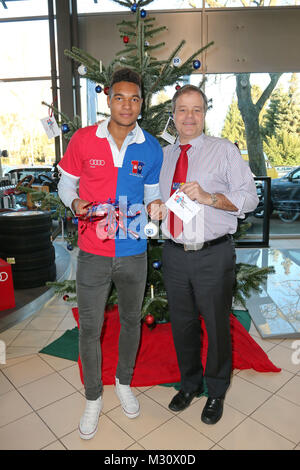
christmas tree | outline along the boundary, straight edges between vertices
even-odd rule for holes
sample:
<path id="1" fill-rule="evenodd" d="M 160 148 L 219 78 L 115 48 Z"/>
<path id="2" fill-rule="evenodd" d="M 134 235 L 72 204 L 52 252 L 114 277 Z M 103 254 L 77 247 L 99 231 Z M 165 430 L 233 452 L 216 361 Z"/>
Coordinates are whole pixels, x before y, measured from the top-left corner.
<path id="1" fill-rule="evenodd" d="M 167 86 L 186 81 L 185 77 L 190 76 L 192 72 L 201 68 L 201 63 L 199 58 L 203 52 L 213 44 L 213 41 L 199 49 L 183 62 L 178 55 L 186 43 L 183 39 L 165 60 L 159 60 L 151 54 L 166 45 L 163 41 L 155 43 L 155 36 L 165 30 L 165 26 L 155 27 L 155 17 L 149 17 L 144 7 L 154 0 L 139 0 L 135 2 L 128 0 L 121 1 L 117 0 L 112 1 L 126 7 L 131 11 L 132 19 L 125 19 L 118 24 L 120 36 L 125 47 L 117 53 L 116 57 L 106 66 L 86 52 L 74 46 L 71 51 L 66 50 L 65 54 L 80 64 L 78 68 L 79 73 L 88 79 L 94 81 L 98 88 L 98 92 L 103 90 L 107 95 L 110 82 L 114 69 L 118 66 L 131 68 L 141 75 L 143 86 L 143 103 L 139 125 L 160 140 L 160 136 L 167 122 L 171 108 L 171 99 L 153 106 L 153 96 L 163 90 Z M 69 130 L 64 134 L 68 138 L 72 134 L 71 125 Z"/>
<path id="2" fill-rule="evenodd" d="M 77 48 L 65 51 L 66 55 L 78 63 L 78 73 L 87 79 L 94 81 L 95 85 L 95 93 L 103 92 L 108 95 L 111 77 L 116 67 L 128 67 L 136 71 L 141 75 L 143 83 L 143 95 L 144 101 L 139 125 L 160 140 L 162 144 L 167 144 L 160 137 L 168 120 L 171 110 L 171 100 L 167 99 L 161 103 L 153 105 L 153 96 L 157 93 L 163 91 L 166 86 L 173 85 L 180 88 L 179 82 L 185 82 L 187 76 L 201 67 L 200 57 L 202 52 L 209 47 L 211 43 L 198 50 L 182 63 L 179 54 L 185 43 L 183 39 L 165 60 L 158 60 L 151 54 L 165 44 L 160 42 L 155 43 L 155 36 L 167 28 L 155 26 L 155 18 L 149 18 L 147 12 L 144 8 L 154 0 L 141 0 L 134 2 L 127 0 L 111 0 L 129 9 L 132 14 L 132 19 L 125 19 L 118 25 L 120 34 L 124 47 L 108 65 L 103 64 L 86 52 Z M 148 247 L 148 277 L 142 311 L 142 315 L 150 328 L 154 327 L 157 321 L 168 321 L 168 305 L 162 277 L 162 240 L 149 240 Z M 255 266 L 238 265 L 239 277 L 236 285 L 235 298 L 243 304 L 252 289 L 259 290 L 259 286 L 271 270 L 267 268 L 261 269 Z M 69 140 L 80 124 L 78 116 L 72 119 L 52 107 L 62 127 L 64 138 Z M 62 283 L 49 283 L 56 288 L 57 294 L 64 294 L 64 299 L 70 301 L 76 301 L 76 288 L 75 281 L 66 281 Z M 107 301 L 108 306 L 117 303 L 117 293 L 114 286 Z M 247 276 L 247 269 L 251 269 L 251 276 Z"/>

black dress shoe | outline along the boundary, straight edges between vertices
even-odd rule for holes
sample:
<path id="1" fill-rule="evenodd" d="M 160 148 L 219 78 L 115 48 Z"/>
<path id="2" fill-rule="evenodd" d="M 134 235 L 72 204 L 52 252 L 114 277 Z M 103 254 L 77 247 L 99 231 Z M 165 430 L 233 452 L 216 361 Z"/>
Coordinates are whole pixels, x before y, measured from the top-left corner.
<path id="1" fill-rule="evenodd" d="M 223 407 L 224 399 L 222 398 L 210 398 L 210 396 L 207 400 L 206 404 L 202 412 L 201 419 L 204 423 L 209 424 L 214 424 L 218 422 L 222 416 L 223 412 Z"/>
<path id="2" fill-rule="evenodd" d="M 193 399 L 194 398 L 204 392 L 202 388 L 193 392 L 185 392 L 181 390 L 174 396 L 169 405 L 169 409 L 176 412 L 181 411 L 188 407 Z"/>

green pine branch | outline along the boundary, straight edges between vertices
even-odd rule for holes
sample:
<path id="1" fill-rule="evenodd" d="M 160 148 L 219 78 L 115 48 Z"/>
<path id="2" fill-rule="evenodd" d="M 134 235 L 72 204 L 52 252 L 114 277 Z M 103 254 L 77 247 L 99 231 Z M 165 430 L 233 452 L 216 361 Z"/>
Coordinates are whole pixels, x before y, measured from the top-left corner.
<path id="1" fill-rule="evenodd" d="M 236 263 L 236 282 L 234 290 L 234 296 L 235 300 L 240 302 L 246 308 L 246 299 L 250 298 L 252 291 L 257 293 L 262 292 L 262 286 L 266 281 L 268 275 L 275 272 L 274 267 L 266 267 L 260 268 L 255 265 L 244 263 Z"/>
<path id="2" fill-rule="evenodd" d="M 70 302 L 77 302 L 77 295 L 67 296 L 69 293 L 74 294 L 76 294 L 76 281 L 74 280 L 66 280 L 62 282 L 53 281 L 55 282 L 46 282 L 46 285 L 54 289 L 54 293 L 58 296 L 58 295 L 65 296 L 66 294 L 65 301 Z"/>

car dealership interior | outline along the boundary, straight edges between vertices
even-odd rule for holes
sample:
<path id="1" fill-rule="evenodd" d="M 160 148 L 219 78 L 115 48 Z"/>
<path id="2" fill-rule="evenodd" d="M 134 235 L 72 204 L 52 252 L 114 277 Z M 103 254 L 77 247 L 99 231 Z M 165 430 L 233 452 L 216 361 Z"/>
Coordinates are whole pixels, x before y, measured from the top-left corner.
<path id="1" fill-rule="evenodd" d="M 149 0 L 0 0 L 0 314 L 0 450 L 91 450 L 140 456 L 165 452 L 193 454 L 200 459 L 199 450 L 300 450 L 300 116 L 300 84 L 299 45 L 300 4 L 298 0 Z M 208 100 L 204 134 L 227 139 L 237 146 L 242 158 L 251 169 L 259 202 L 255 210 L 242 215 L 238 220 L 238 231 L 234 236 L 238 279 L 243 302 L 237 294 L 232 301 L 232 341 L 233 363 L 231 381 L 226 397 L 222 420 L 213 426 L 205 425 L 200 418 L 207 394 L 196 396 L 188 409 L 175 413 L 167 406 L 179 386 L 176 358 L 171 365 L 173 345 L 165 342 L 167 334 L 172 338 L 169 320 L 162 315 L 161 304 L 167 310 L 166 296 L 160 284 L 164 266 L 156 252 L 148 256 L 149 276 L 142 313 L 142 336 L 132 389 L 140 404 L 140 416 L 128 420 L 116 395 L 111 370 L 117 363 L 117 347 L 108 346 L 109 326 L 100 346 L 112 362 L 112 366 L 103 361 L 104 399 L 97 434 L 90 440 L 80 439 L 77 426 L 85 405 L 85 390 L 78 341 L 80 333 L 76 293 L 79 217 L 58 198 L 59 165 L 74 134 L 82 128 L 100 125 L 110 114 L 108 103 L 110 81 L 113 70 L 128 63 L 142 74 L 146 99 L 137 123 L 157 138 L 162 147 L 174 143 L 177 135 L 172 124 L 172 95 L 187 83 L 204 90 Z M 104 315 L 107 323 L 117 308 L 117 299 L 112 295 Z M 251 267 L 264 274 L 251 282 Z M 157 235 L 156 245 L 161 249 L 165 240 Z M 166 376 L 158 379 L 154 373 L 161 370 Z M 142 365 L 146 371 L 139 380 Z M 147 237 L 149 250 L 153 239 Z"/>

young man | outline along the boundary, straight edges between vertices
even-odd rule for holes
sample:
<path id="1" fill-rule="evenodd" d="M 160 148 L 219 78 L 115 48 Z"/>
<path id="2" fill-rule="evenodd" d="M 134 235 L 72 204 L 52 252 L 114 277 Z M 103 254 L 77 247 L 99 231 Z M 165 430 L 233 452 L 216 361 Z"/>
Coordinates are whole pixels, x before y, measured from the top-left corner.
<path id="1" fill-rule="evenodd" d="M 79 425 L 80 438 L 91 439 L 97 430 L 99 416 L 103 405 L 101 371 L 101 351 L 100 338 L 104 315 L 105 304 L 113 281 L 117 289 L 121 328 L 119 340 L 119 358 L 116 374 L 116 391 L 124 412 L 130 419 L 139 416 L 139 402 L 132 392 L 130 386 L 140 337 L 141 319 L 141 307 L 145 288 L 147 268 L 147 241 L 143 234 L 139 240 L 127 234 L 120 228 L 115 237 L 107 239 L 99 238 L 102 234 L 90 223 L 81 234 L 81 223 L 79 223 L 79 251 L 77 273 L 77 294 L 80 326 L 79 333 L 79 349 L 82 365 L 86 399 L 86 408 Z M 144 202 L 151 217 L 158 218 L 158 209 L 160 201 L 159 184 L 159 174 L 162 162 L 162 153 L 158 140 L 140 128 L 136 122 L 141 110 L 142 102 L 140 77 L 130 69 L 122 69 L 115 72 L 112 79 L 108 101 L 112 117 L 96 126 L 91 126 L 78 130 L 71 139 L 66 152 L 58 166 L 62 174 L 59 186 L 59 195 L 63 202 L 77 214 L 86 215 L 86 203 L 95 202 L 120 201 L 125 198 L 129 207 L 141 207 Z M 76 191 L 76 185 L 79 180 L 79 197 Z"/>
<path id="2" fill-rule="evenodd" d="M 167 239 L 163 249 L 163 262 L 164 280 L 167 292 L 173 336 L 181 375 L 181 390 L 174 397 L 169 405 L 170 410 L 181 411 L 189 405 L 194 397 L 203 392 L 203 374 L 205 377 L 209 396 L 201 417 L 202 421 L 208 424 L 214 424 L 221 418 L 225 393 L 230 383 L 231 371 L 231 341 L 229 316 L 232 303 L 232 296 L 235 279 L 235 251 L 231 236 L 237 229 L 237 217 L 243 217 L 244 213 L 254 210 L 258 202 L 255 184 L 249 168 L 242 159 L 235 145 L 224 139 L 206 136 L 203 132 L 207 101 L 206 96 L 196 86 L 186 85 L 176 92 L 173 98 L 173 109 L 175 125 L 178 132 L 178 138 L 175 144 L 164 147 L 164 161 L 160 176 L 160 186 L 163 202 L 167 201 L 176 188 L 183 183 L 181 190 L 200 206 L 200 210 L 191 221 L 185 224 L 170 211 L 163 225 L 163 233 Z M 202 368 L 200 352 L 200 326 L 199 313 L 203 316 L 208 336 L 208 350 L 205 373 Z"/>

